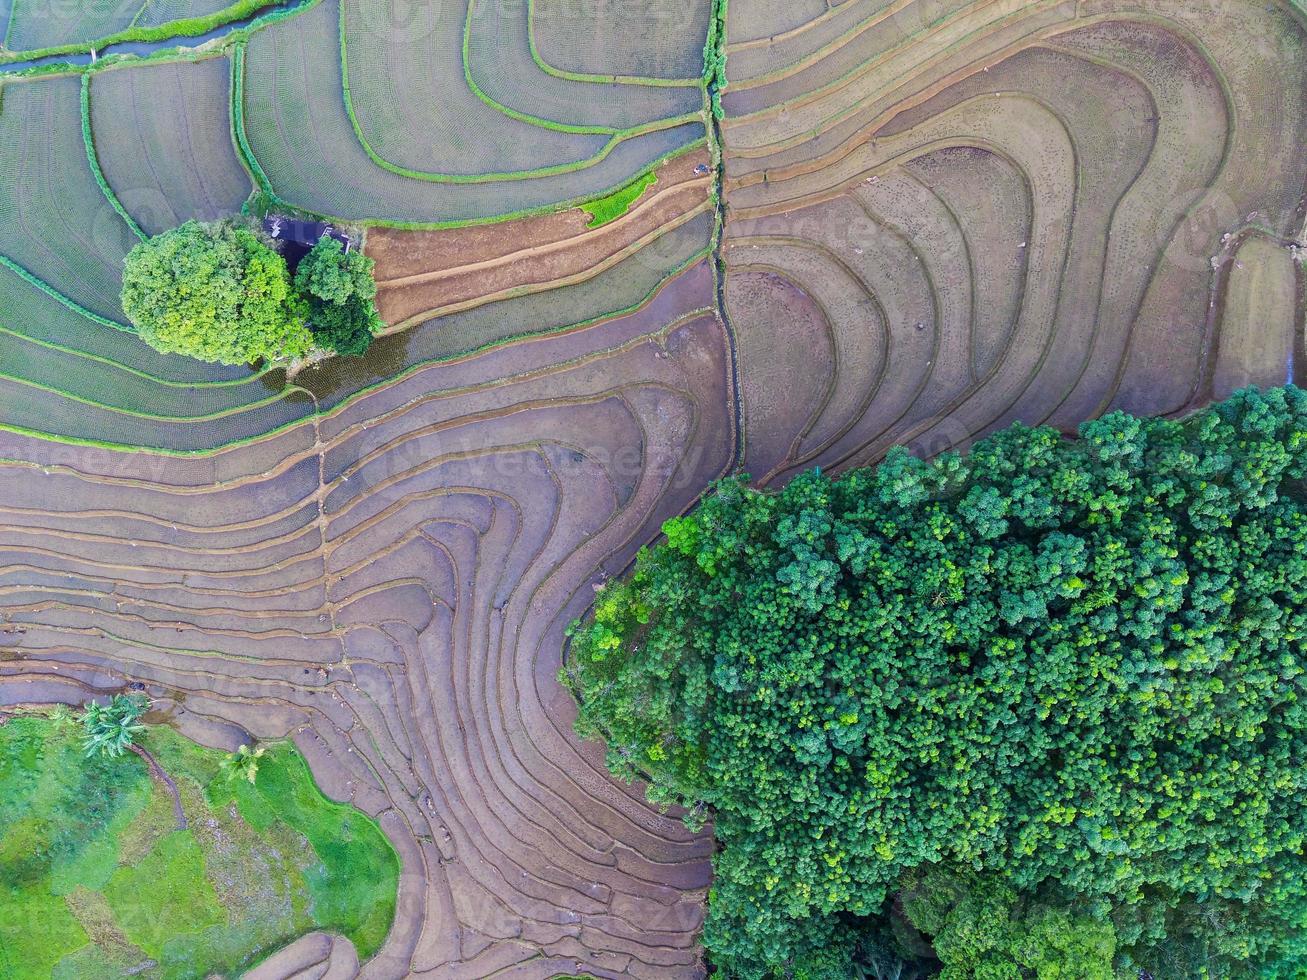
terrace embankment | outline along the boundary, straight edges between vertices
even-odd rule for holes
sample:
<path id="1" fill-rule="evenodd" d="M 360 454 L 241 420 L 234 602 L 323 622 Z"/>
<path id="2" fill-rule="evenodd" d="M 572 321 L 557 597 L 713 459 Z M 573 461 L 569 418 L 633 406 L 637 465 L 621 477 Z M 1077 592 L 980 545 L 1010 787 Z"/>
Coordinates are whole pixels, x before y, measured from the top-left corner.
<path id="1" fill-rule="evenodd" d="M 590 216 L 578 209 L 487 225 L 432 231 L 410 231 L 378 227 L 368 234 L 367 253 L 377 261 L 378 307 L 390 330 L 398 330 L 429 319 L 504 298 L 550 289 L 591 278 L 671 229 L 677 228 L 708 210 L 711 179 L 708 152 L 702 148 L 676 158 L 656 170 L 656 181 L 624 214 L 598 227 L 589 227 Z"/>
<path id="2" fill-rule="evenodd" d="M 338 360 L 301 372 L 293 398 L 240 371 L 193 372 L 114 332 L 116 272 L 133 237 L 88 167 L 71 78 L 7 85 L 0 129 L 13 135 L 0 206 L 16 250 L 0 281 L 41 332 L 4 365 L 0 403 L 13 426 L 203 452 L 116 452 L 0 432 L 0 699 L 71 702 L 139 680 L 184 731 L 219 745 L 242 734 L 294 738 L 327 791 L 376 815 L 404 860 L 397 926 L 364 975 L 698 977 L 705 969 L 696 943 L 712 845 L 607 777 L 600 749 L 571 735 L 572 702 L 555 681 L 566 624 L 588 607 L 594 588 L 737 459 L 761 482 L 876 460 L 895 441 L 932 455 L 1015 419 L 1070 428 L 1113 407 L 1179 414 L 1234 383 L 1279 381 L 1300 344 L 1303 286 L 1289 248 L 1302 234 L 1307 135 L 1307 23 L 1289 0 L 1018 2 L 971 0 L 853 0 L 837 5 L 730 0 L 723 150 L 725 300 L 737 341 L 741 426 L 736 425 L 730 342 L 718 312 L 707 152 L 675 156 L 628 213 L 594 229 L 580 210 L 447 231 L 370 230 L 390 333 L 358 362 Z M 366 154 L 341 99 L 341 11 L 326 2 L 233 53 L 234 117 L 279 196 L 326 213 L 384 221 L 479 220 L 613 187 L 689 143 L 682 122 L 611 138 L 612 152 L 582 169 L 470 181 L 386 169 Z M 371 20 L 350 6 L 343 21 L 352 72 L 388 58 L 447 68 L 421 37 L 366 36 Z M 401 155 L 439 127 L 403 130 L 383 95 L 358 87 L 360 130 Z M 126 146 L 105 145 L 105 166 L 113 175 L 149 170 Z M 333 955 L 317 938 L 286 955 L 306 968 Z M 145 374 L 161 378 L 147 417 L 132 403 Z M 54 412 L 56 383 L 97 392 Z M 62 381 L 34 373 L 60 350 L 69 365 Z M 186 202 L 166 173 L 153 172 L 167 201 Z M 541 31 L 554 58 L 566 24 Z M 463 43 L 462 15 L 438 36 Z M 94 101 L 131 88 L 94 83 Z"/>
<path id="3" fill-rule="evenodd" d="M 735 458 L 727 344 L 713 308 L 712 270 L 701 260 L 628 315 L 416 369 L 264 441 L 188 458 L 64 446 L 15 434 L 0 435 L 0 645 L 0 703 L 78 701 L 137 682 L 144 684 L 160 715 L 200 741 L 229 748 L 245 736 L 294 739 L 326 793 L 375 815 L 404 863 L 395 927 L 363 975 L 398 978 L 435 970 L 445 975 L 696 977 L 704 972 L 696 940 L 712 845 L 606 776 L 600 746 L 579 744 L 570 729 L 573 706 L 556 681 L 565 625 L 585 610 L 598 580 L 621 569 L 666 518 L 684 510 Z M 329 954 L 304 948 L 287 953 L 287 963 L 323 962 Z"/>
<path id="4" fill-rule="evenodd" d="M 1233 0 L 1216 8 L 1171 0 L 1012 4 L 962 0 L 855 2 L 782 19 L 766 0 L 731 0 L 732 23 L 776 23 L 775 32 L 732 38 L 722 133 L 725 164 L 727 304 L 740 329 L 747 467 L 767 481 L 815 464 L 833 468 L 874 460 L 896 441 L 933 454 L 1015 420 L 1070 428 L 1113 407 L 1145 414 L 1183 413 L 1237 383 L 1283 383 L 1304 321 L 1290 248 L 1302 234 L 1307 132 L 1307 15 L 1294 3 Z M 790 346 L 795 326 L 814 335 L 810 382 L 785 399 L 748 379 L 748 366 Z"/>

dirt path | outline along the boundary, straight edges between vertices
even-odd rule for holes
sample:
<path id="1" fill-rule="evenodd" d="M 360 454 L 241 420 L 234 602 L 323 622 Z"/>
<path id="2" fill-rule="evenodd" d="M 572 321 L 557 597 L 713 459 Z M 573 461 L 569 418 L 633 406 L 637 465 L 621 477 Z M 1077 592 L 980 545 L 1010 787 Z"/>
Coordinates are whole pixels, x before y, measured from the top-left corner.
<path id="1" fill-rule="evenodd" d="M 184 813 L 178 788 L 175 782 L 158 763 L 151 753 L 140 745 L 133 743 L 128 746 L 130 750 L 145 761 L 152 777 L 164 787 L 172 798 L 174 812 L 176 823 L 176 829 L 187 829 L 188 821 Z"/>

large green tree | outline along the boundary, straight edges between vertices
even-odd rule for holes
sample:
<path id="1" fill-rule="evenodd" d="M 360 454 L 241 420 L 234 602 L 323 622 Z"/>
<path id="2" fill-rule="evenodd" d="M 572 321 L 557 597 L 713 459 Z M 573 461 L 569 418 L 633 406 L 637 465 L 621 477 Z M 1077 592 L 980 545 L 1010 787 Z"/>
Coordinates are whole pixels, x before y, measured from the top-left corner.
<path id="1" fill-rule="evenodd" d="M 228 222 L 203 223 L 191 221 L 139 244 L 126 257 L 121 298 L 124 311 L 145 341 L 161 352 L 183 354 L 207 361 L 238 365 L 258 360 L 283 361 L 308 354 L 313 340 L 306 323 L 306 306 L 294 291 L 284 258 L 247 229 Z"/>
<path id="2" fill-rule="evenodd" d="M 345 252 L 340 242 L 324 235 L 300 262 L 295 275 L 296 289 L 308 300 L 310 328 L 318 345 L 343 355 L 358 355 L 366 351 L 382 323 L 374 302 L 377 289 L 374 278 L 374 260 L 357 251 Z"/>
<path id="3" fill-rule="evenodd" d="M 608 765 L 622 778 L 648 777 L 652 800 L 686 806 L 691 820 L 713 819 L 720 844 L 704 941 L 724 973 L 742 976 L 837 976 L 889 919 L 912 919 L 956 977 L 983 959 L 994 976 L 1052 976 L 1078 957 L 1112 957 L 1116 971 L 1147 969 L 1160 976 L 1294 976 L 1307 958 L 1307 704 L 1307 489 L 1307 394 L 1294 388 L 1244 393 L 1182 421 L 1107 415 L 1068 440 L 1052 429 L 1014 426 L 976 444 L 972 452 L 922 462 L 897 449 L 879 466 L 832 479 L 813 471 L 777 493 L 756 492 L 739 479 L 722 482 L 691 515 L 665 524 L 666 540 L 640 554 L 633 575 L 600 591 L 592 619 L 575 627 L 565 678 L 579 698 L 579 732 L 608 740 Z M 919 891 L 942 873 L 960 875 L 967 901 L 934 912 Z M 810 968 L 837 955 L 843 966 Z"/>

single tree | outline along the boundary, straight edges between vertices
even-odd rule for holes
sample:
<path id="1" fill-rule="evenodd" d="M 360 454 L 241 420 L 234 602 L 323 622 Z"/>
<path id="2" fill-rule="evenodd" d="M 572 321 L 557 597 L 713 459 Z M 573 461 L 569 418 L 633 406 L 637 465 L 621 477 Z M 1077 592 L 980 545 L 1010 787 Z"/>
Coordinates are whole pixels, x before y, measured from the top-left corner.
<path id="1" fill-rule="evenodd" d="M 160 352 L 183 354 L 207 361 L 241 365 L 258 360 L 283 361 L 306 355 L 312 347 L 312 336 L 306 325 L 306 304 L 296 295 L 284 258 L 248 229 L 229 222 L 202 223 L 190 221 L 135 246 L 125 260 L 121 300 L 124 311 L 144 340 Z"/>
<path id="2" fill-rule="evenodd" d="M 308 319 L 316 344 L 343 355 L 358 355 L 366 351 L 382 324 L 374 302 L 377 289 L 374 278 L 374 260 L 356 251 L 345 252 L 339 240 L 324 235 L 301 261 L 295 275 L 295 287 L 308 303 Z"/>
<path id="3" fill-rule="evenodd" d="M 145 730 L 145 726 L 137 723 L 148 706 L 147 700 L 139 695 L 116 695 L 106 704 L 91 702 L 87 704 L 81 717 L 84 732 L 83 741 L 87 756 L 100 755 L 116 758 L 132 748 L 136 735 Z"/>

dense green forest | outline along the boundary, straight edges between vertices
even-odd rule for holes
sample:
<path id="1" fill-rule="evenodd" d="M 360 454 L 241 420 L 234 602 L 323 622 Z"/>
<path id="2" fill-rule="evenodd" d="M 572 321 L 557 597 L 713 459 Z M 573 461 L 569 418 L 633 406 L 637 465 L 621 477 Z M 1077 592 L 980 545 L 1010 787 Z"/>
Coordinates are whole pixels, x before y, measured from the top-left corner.
<path id="1" fill-rule="evenodd" d="M 608 741 L 608 765 L 622 778 L 648 778 L 653 801 L 684 806 L 691 823 L 712 820 L 719 847 L 703 940 L 722 976 L 844 978 L 857 975 L 1016 978 L 1307 976 L 1307 712 L 1302 699 L 1307 654 L 1307 393 L 1294 388 L 1248 392 L 1179 421 L 1113 414 L 1082 426 L 1078 437 L 1015 425 L 976 444 L 970 453 L 920 461 L 897 449 L 877 468 L 800 476 L 777 494 L 750 489 L 745 478 L 722 481 L 691 515 L 666 522 L 664 541 L 641 552 L 632 575 L 601 590 L 591 619 L 575 626 L 564 678 L 580 702 L 579 732 Z"/>

